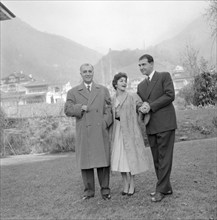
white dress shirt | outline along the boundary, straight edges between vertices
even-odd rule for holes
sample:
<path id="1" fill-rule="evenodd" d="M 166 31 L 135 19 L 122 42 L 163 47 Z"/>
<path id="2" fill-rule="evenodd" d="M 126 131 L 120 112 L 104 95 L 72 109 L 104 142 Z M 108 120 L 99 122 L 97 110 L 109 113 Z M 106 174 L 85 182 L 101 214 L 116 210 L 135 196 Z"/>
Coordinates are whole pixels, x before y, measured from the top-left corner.
<path id="1" fill-rule="evenodd" d="M 86 87 L 88 91 L 88 86 L 91 86 L 89 88 L 90 92 L 92 88 L 92 83 L 89 84 L 85 83 L 84 84 Z"/>
<path id="2" fill-rule="evenodd" d="M 155 72 L 155 70 L 154 70 L 150 73 L 149 77 L 149 81 L 151 81 Z"/>

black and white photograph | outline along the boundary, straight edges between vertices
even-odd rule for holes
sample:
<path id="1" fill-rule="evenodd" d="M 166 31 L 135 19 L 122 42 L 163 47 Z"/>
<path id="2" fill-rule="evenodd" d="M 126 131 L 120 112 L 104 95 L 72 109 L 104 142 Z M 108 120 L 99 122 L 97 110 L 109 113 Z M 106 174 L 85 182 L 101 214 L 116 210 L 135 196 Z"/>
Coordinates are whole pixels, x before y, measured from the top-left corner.
<path id="1" fill-rule="evenodd" d="M 141 0 L 137 1 L 69 0 L 2 0 L 0 4 L 0 25 L 1 31 L 0 54 L 0 211 L 0 220 L 187 220 L 217 220 L 217 0 Z"/>

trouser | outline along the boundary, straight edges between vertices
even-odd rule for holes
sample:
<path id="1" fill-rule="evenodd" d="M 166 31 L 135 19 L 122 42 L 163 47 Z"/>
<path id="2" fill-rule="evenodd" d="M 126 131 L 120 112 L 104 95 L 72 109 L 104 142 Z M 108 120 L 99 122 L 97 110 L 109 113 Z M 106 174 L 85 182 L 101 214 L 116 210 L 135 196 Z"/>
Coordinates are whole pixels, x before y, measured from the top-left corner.
<path id="1" fill-rule="evenodd" d="M 85 189 L 84 188 L 85 196 L 94 196 L 95 192 L 95 188 L 94 173 L 94 168 L 90 169 L 83 169 L 81 170 L 82 176 L 83 181 Z M 101 189 L 101 195 L 105 195 L 110 193 L 109 183 L 110 177 L 110 167 L 99 167 L 101 168 L 96 168 L 99 182 Z"/>
<path id="2" fill-rule="evenodd" d="M 148 138 L 152 153 L 157 180 L 158 180 L 156 186 L 156 192 L 166 193 L 171 190 L 172 190 L 172 187 L 170 181 L 170 176 L 172 168 L 173 153 L 175 137 L 175 130 L 172 130 L 160 133 L 159 133 L 152 135 L 148 134 Z"/>

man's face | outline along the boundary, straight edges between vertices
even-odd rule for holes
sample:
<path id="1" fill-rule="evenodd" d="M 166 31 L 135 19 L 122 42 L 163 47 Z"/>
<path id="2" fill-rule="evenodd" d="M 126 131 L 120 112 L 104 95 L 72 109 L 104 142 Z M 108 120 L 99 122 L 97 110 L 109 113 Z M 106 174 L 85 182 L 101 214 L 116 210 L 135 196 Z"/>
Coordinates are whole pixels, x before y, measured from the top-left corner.
<path id="1" fill-rule="evenodd" d="M 148 75 L 146 76 L 150 75 L 150 74 L 153 70 L 153 63 L 148 63 L 148 61 L 145 57 L 144 59 L 140 60 L 138 65 L 139 65 L 140 70 L 143 75 Z"/>
<path id="2" fill-rule="evenodd" d="M 83 66 L 81 70 L 81 74 L 82 78 L 85 83 L 89 84 L 91 83 L 93 79 L 94 71 L 92 67 L 93 66 L 88 65 L 84 65 L 86 66 Z"/>

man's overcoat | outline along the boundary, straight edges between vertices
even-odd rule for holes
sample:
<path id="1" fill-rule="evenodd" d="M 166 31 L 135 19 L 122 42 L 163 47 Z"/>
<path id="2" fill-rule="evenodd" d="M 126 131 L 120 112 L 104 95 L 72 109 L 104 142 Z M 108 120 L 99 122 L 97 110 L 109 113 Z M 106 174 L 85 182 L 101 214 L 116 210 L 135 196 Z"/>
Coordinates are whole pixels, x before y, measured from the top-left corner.
<path id="1" fill-rule="evenodd" d="M 113 120 L 111 106 L 111 100 L 109 92 L 107 88 L 101 85 L 93 83 L 92 86 L 91 92 L 88 91 L 83 83 L 68 91 L 67 98 L 64 109 L 66 116 L 76 117 L 76 146 L 75 148 L 77 161 L 80 169 L 87 169 L 101 167 L 106 167 L 110 165 L 110 144 L 108 132 L 108 127 L 112 124 Z M 87 105 L 87 112 L 82 112 L 81 107 L 83 105 Z"/>

